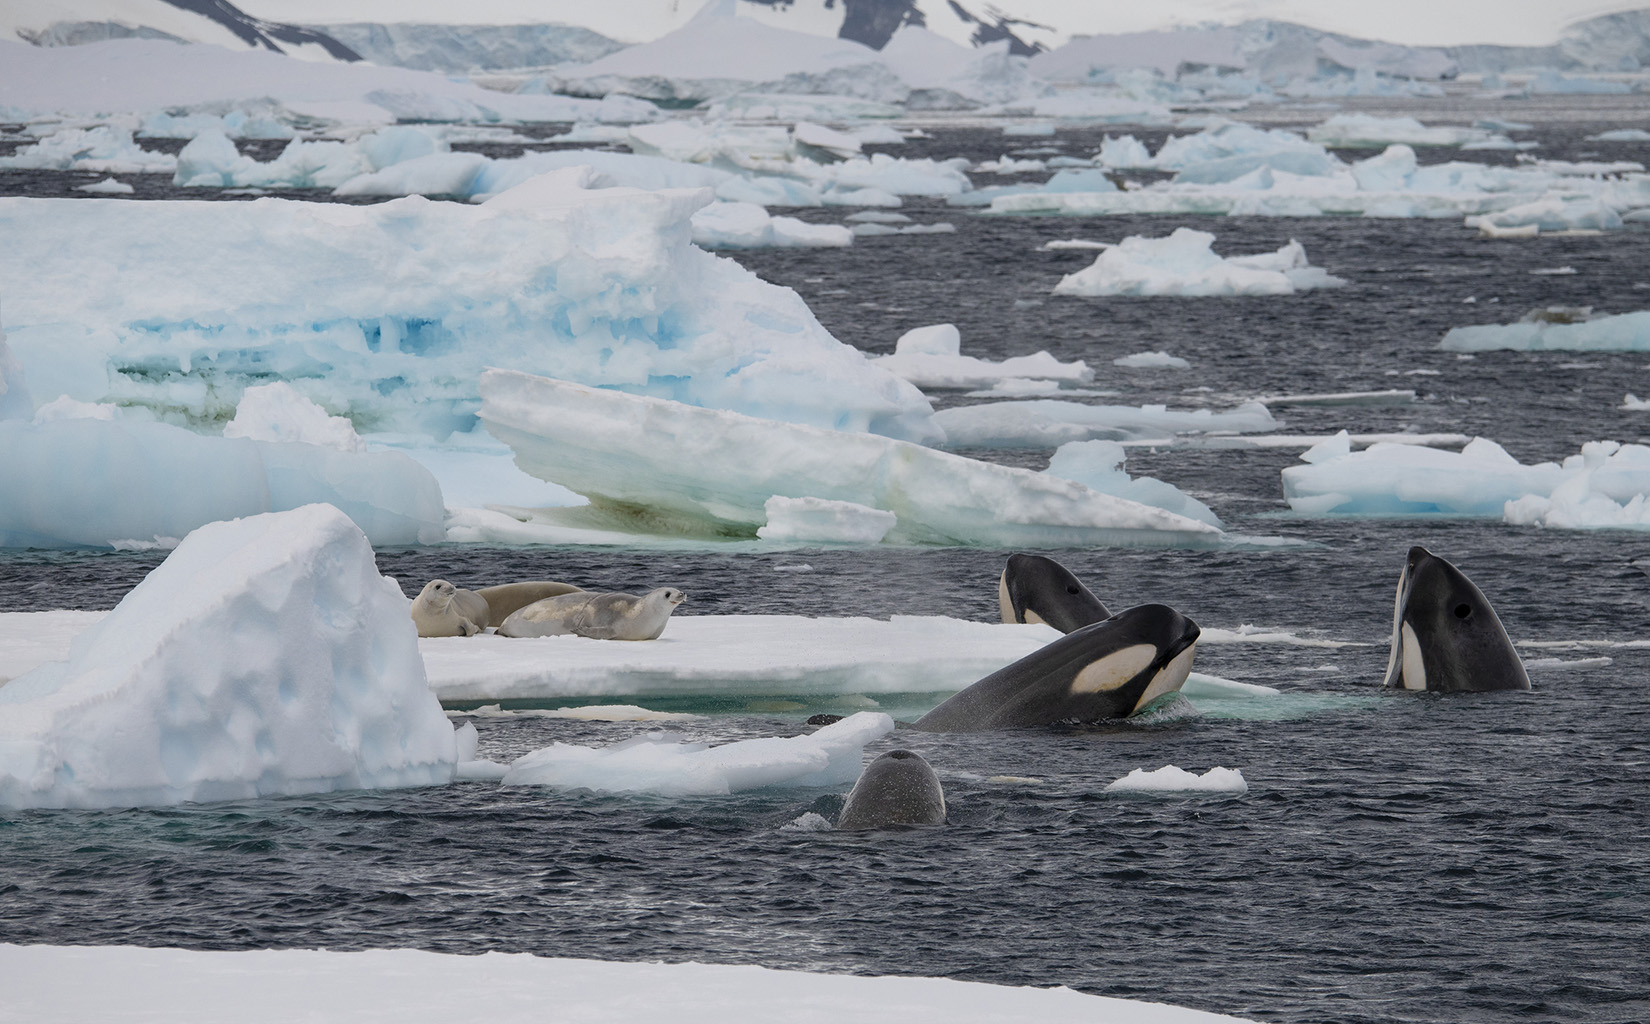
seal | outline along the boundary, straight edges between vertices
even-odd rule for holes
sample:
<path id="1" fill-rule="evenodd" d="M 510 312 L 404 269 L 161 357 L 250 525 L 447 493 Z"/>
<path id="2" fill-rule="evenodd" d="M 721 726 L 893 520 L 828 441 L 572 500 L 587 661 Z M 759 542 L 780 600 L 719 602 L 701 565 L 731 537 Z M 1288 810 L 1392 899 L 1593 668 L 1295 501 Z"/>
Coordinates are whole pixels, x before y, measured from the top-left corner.
<path id="1" fill-rule="evenodd" d="M 1453 564 L 1418 545 L 1410 548 L 1395 598 L 1393 632 L 1384 686 L 1417 691 L 1472 692 L 1532 689 L 1527 672 L 1499 618 L 1480 589 Z"/>
<path id="2" fill-rule="evenodd" d="M 938 825 L 946 823 L 946 807 L 942 788 L 936 772 L 921 756 L 908 750 L 899 749 L 883 753 L 866 767 L 846 799 L 835 826 L 838 830 L 856 830 L 880 828 L 898 825 Z"/>
<path id="3" fill-rule="evenodd" d="M 571 634 L 597 639 L 650 640 L 660 636 L 675 607 L 685 600 L 685 594 L 677 589 L 663 586 L 640 597 L 623 593 L 576 593 L 547 598 L 525 606 L 508 616 L 497 630 L 501 636 L 528 637 Z"/>
<path id="4" fill-rule="evenodd" d="M 489 608 L 487 602 L 474 592 L 460 589 L 450 582 L 442 579 L 435 579 L 426 584 L 411 606 L 411 616 L 420 637 L 471 636 L 485 631 L 489 620 Z"/>
<path id="5" fill-rule="evenodd" d="M 1178 691 L 1190 672 L 1200 631 L 1196 623 L 1167 605 L 1152 604 L 1133 607 L 1092 625 L 1084 626 L 960 691 L 918 720 L 912 727 L 926 731 L 962 732 L 1094 722 L 1127 717 L 1164 694 Z"/>
<path id="6" fill-rule="evenodd" d="M 1053 559 L 1040 555 L 1017 553 L 1010 556 L 1000 577 L 998 592 L 1001 617 L 1004 623 L 1046 623 L 1066 634 L 1109 617 L 1109 611 L 1069 570 Z"/>
<path id="7" fill-rule="evenodd" d="M 529 604 L 548 597 L 581 592 L 575 585 L 552 581 L 529 581 L 484 588 L 479 591 L 465 590 L 445 580 L 431 580 L 413 601 L 411 614 L 420 637 L 470 636 L 483 632 L 488 626 L 497 627 L 513 612 Z"/>

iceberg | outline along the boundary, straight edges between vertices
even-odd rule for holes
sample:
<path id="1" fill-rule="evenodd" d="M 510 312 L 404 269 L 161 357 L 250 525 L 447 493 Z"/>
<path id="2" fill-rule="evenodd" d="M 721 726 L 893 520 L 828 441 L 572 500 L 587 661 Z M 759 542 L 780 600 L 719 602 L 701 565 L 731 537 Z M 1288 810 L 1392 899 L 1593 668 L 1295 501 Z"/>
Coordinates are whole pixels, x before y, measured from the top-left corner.
<path id="1" fill-rule="evenodd" d="M 532 785 L 611 792 L 646 792 L 669 796 L 711 796 L 773 786 L 804 787 L 839 786 L 853 781 L 861 773 L 864 745 L 894 731 L 894 721 L 887 714 L 860 711 L 806 735 L 741 740 L 720 745 L 684 741 L 665 732 L 648 733 L 601 749 L 559 743 L 527 753 L 510 764 L 501 785 Z"/>
<path id="2" fill-rule="evenodd" d="M 1502 325 L 1476 325 L 1454 328 L 1446 333 L 1439 346 L 1446 351 L 1473 352 L 1500 350 L 1531 351 L 1650 351 L 1650 310 L 1594 318 L 1586 313 L 1579 314 L 1580 319 L 1550 310 L 1536 310 L 1517 323 Z"/>
<path id="3" fill-rule="evenodd" d="M 1253 401 L 1223 413 L 1208 409 L 1172 412 L 1162 405 L 1130 406 L 1095 405 L 1048 399 L 952 406 L 935 414 L 935 421 L 946 433 L 948 445 L 959 447 L 1055 447 L 1072 441 L 1161 439 L 1180 434 L 1238 433 L 1271 431 L 1280 426 L 1265 405 Z"/>
<path id="4" fill-rule="evenodd" d="M 213 429 L 224 421 L 245 388 L 278 377 L 367 433 L 395 431 L 441 439 L 474 427 L 479 375 L 485 366 L 511 367 L 780 420 L 922 440 L 940 437 L 922 394 L 831 336 L 797 295 L 690 244 L 691 217 L 711 200 L 708 191 L 586 187 L 599 179 L 578 167 L 541 175 L 478 206 L 404 198 L 365 207 L 266 198 L 244 203 L 0 198 L 0 280 L 7 281 L 6 311 L 12 346 L 37 393 L 147 408 L 160 417 Z"/>
<path id="5" fill-rule="evenodd" d="M 513 447 L 520 468 L 585 496 L 614 522 L 644 521 L 660 528 L 702 535 L 751 536 L 766 522 L 766 502 L 774 495 L 842 501 L 895 513 L 898 521 L 888 536 L 896 542 L 1002 545 L 1102 544 L 1151 545 L 1209 543 L 1221 533 L 1207 524 L 1107 495 L 1044 474 L 977 461 L 888 438 L 778 422 L 504 370 L 489 370 L 481 377 L 482 419 L 492 434 Z"/>
<path id="6" fill-rule="evenodd" d="M 195 531 L 95 626 L 75 639 L 68 661 L 49 663 L 0 687 L 0 807 L 125 807 L 446 783 L 453 778 L 457 749 L 454 733 L 427 684 L 405 598 L 396 584 L 378 574 L 367 538 L 337 509 L 317 504 L 288 512 L 210 524 Z"/>
<path id="7" fill-rule="evenodd" d="M 897 339 L 893 355 L 873 357 L 872 363 L 921 388 L 978 388 L 1009 379 L 1047 380 L 1086 383 L 1093 379 L 1093 371 L 1083 362 L 1061 363 L 1046 351 L 994 362 L 960 354 L 960 333 L 954 324 L 939 324 L 910 330 Z"/>
<path id="8" fill-rule="evenodd" d="M 1196 296 L 1291 295 L 1302 291 L 1345 285 L 1345 281 L 1309 264 L 1302 245 L 1293 240 L 1276 252 L 1224 258 L 1212 253 L 1214 234 L 1181 227 L 1166 238 L 1126 237 L 1121 243 L 1100 253 L 1088 268 L 1062 277 L 1053 290 L 1055 294 L 1085 296 Z"/>

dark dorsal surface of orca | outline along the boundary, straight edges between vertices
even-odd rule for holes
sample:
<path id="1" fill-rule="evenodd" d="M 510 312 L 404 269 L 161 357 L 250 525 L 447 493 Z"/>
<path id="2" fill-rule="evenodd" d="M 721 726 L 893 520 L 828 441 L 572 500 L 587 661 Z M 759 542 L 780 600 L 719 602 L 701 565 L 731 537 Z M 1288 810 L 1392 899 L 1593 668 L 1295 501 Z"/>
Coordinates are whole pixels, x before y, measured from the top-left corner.
<path id="1" fill-rule="evenodd" d="M 1391 649 L 1385 687 L 1446 692 L 1474 692 L 1531 689 L 1523 663 L 1486 596 L 1455 565 L 1420 546 L 1411 547 L 1396 592 Z"/>
<path id="2" fill-rule="evenodd" d="M 938 825 L 946 822 L 946 807 L 942 788 L 936 772 L 921 756 L 908 750 L 900 749 L 881 754 L 866 767 L 846 799 L 836 824 L 838 830 L 859 830 L 904 825 Z"/>
<path id="3" fill-rule="evenodd" d="M 1040 555 L 1017 553 L 1010 556 L 999 581 L 999 602 L 1002 620 L 1006 623 L 1047 623 L 1065 634 L 1110 617 L 1109 611 L 1069 570 L 1053 559 Z"/>
<path id="4" fill-rule="evenodd" d="M 1103 721 L 1127 717 L 1165 693 L 1177 691 L 1188 676 L 1200 631 L 1196 623 L 1169 606 L 1150 604 L 1128 609 L 1101 622 L 1082 627 L 960 691 L 913 724 L 916 729 L 941 732 L 965 732 Z"/>

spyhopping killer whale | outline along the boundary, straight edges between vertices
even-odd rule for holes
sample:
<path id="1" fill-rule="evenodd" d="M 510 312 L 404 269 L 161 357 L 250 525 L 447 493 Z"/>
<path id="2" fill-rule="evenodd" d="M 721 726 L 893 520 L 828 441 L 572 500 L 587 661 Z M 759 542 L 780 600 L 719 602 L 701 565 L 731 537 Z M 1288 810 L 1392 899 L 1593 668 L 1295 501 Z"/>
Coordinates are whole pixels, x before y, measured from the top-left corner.
<path id="1" fill-rule="evenodd" d="M 884 753 L 867 766 L 846 799 L 836 824 L 838 830 L 852 830 L 880 828 L 896 825 L 938 825 L 946 822 L 946 808 L 942 787 L 934 770 L 921 756 L 908 750 L 900 749 Z"/>
<path id="2" fill-rule="evenodd" d="M 1388 687 L 1446 692 L 1467 691 L 1530 690 L 1531 686 L 1525 669 L 1503 626 L 1484 594 L 1455 565 L 1417 545 L 1411 548 L 1397 587 L 1391 648 L 1384 686 Z"/>
<path id="3" fill-rule="evenodd" d="M 1065 633 L 1108 618 L 1110 611 L 1069 570 L 1053 559 L 1040 555 L 1017 553 L 1010 556 L 1000 577 L 998 591 L 1001 616 L 1004 623 L 1046 623 Z"/>
<path id="4" fill-rule="evenodd" d="M 1189 673 L 1200 631 L 1196 623 L 1168 606 L 1152 604 L 1130 608 L 1100 622 L 1084 626 L 957 693 L 914 723 L 914 728 L 940 732 L 963 732 L 1051 725 L 1066 722 L 1086 723 L 1126 717 L 1162 695 L 1179 689 Z"/>

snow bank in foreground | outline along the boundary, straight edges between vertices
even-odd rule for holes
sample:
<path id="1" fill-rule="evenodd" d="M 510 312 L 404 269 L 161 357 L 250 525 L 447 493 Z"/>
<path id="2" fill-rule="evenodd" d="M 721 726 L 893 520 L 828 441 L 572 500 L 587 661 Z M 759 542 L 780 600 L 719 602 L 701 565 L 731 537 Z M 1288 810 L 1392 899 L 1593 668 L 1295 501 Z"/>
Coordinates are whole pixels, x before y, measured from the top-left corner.
<path id="1" fill-rule="evenodd" d="M 6 976 L 8 1008 L 20 1018 L 40 1024 L 65 1024 L 118 1019 L 128 1024 L 284 1024 L 296 1020 L 393 1020 L 401 1024 L 449 1024 L 474 1017 L 479 993 L 484 994 L 490 1024 L 541 1024 L 549 1006 L 560 1024 L 600 1024 L 661 1018 L 660 993 L 669 993 L 669 1018 L 677 1024 L 716 1024 L 737 1020 L 781 1020 L 798 1024 L 996 1024 L 1031 1018 L 1045 1024 L 1243 1024 L 1238 1018 L 1161 1004 L 1082 994 L 1066 988 L 1009 987 L 947 979 L 813 974 L 751 966 L 609 962 L 491 952 L 470 956 L 407 949 L 336 952 L 316 950 L 194 951 L 158 948 L 0 944 L 0 974 Z"/>
<path id="2" fill-rule="evenodd" d="M 1145 296 L 1195 296 L 1288 295 L 1303 291 L 1345 285 L 1345 281 L 1309 264 L 1303 247 L 1295 240 L 1275 252 L 1225 258 L 1212 253 L 1214 234 L 1181 227 L 1166 238 L 1126 237 L 1121 243 L 1102 252 L 1088 268 L 1063 277 L 1053 290 L 1055 294 L 1090 296 L 1128 295 Z"/>
<path id="3" fill-rule="evenodd" d="M 540 785 L 563 789 L 589 789 L 607 792 L 649 792 L 667 796 L 718 795 L 771 786 L 818 787 L 850 783 L 861 773 L 864 745 L 893 731 L 895 723 L 886 713 L 859 712 L 811 733 L 797 736 L 748 739 L 715 746 L 700 742 L 685 742 L 666 732 L 649 733 L 601 749 L 558 743 L 531 752 L 513 761 L 501 781 L 503 785 Z"/>
<path id="4" fill-rule="evenodd" d="M 1163 438 L 1181 434 L 1233 433 L 1272 431 L 1280 426 L 1265 405 L 1254 401 L 1222 413 L 1207 409 L 1174 412 L 1159 404 L 1138 407 L 1086 404 L 1069 401 L 1038 399 L 952 407 L 936 413 L 934 419 L 946 433 L 948 444 L 960 447 L 1055 447 L 1068 442 L 1100 439 L 1119 441 Z"/>
<path id="5" fill-rule="evenodd" d="M 1071 381 L 1083 383 L 1093 380 L 1093 371 L 1083 362 L 1062 363 L 1045 351 L 994 362 L 960 354 L 960 331 L 952 324 L 939 324 L 910 330 L 897 340 L 894 354 L 872 358 L 872 363 L 921 388 L 978 388 L 1008 379 Z"/>
<path id="6" fill-rule="evenodd" d="M 1459 453 L 1399 444 L 1379 444 L 1351 453 L 1345 432 L 1301 455 L 1307 465 L 1289 467 L 1281 471 L 1285 496 L 1294 511 L 1309 515 L 1342 514 L 1375 515 L 1461 515 L 1497 517 L 1508 523 L 1574 529 L 1599 528 L 1650 529 L 1650 447 L 1609 441 L 1589 442 L 1561 463 L 1521 464 L 1493 441 L 1476 438 Z"/>
<path id="7" fill-rule="evenodd" d="M 1248 786 L 1239 770 L 1213 767 L 1201 775 L 1170 765 L 1156 770 L 1134 769 L 1128 775 L 1109 784 L 1104 791 L 1108 793 L 1148 794 L 1173 793 L 1216 793 L 1238 795 L 1247 794 Z"/>
<path id="8" fill-rule="evenodd" d="M 0 805 L 11 807 L 84 807 L 157 805 L 363 788 L 385 788 L 444 783 L 452 779 L 456 750 L 453 731 L 430 692 L 404 597 L 395 583 L 379 575 L 366 537 L 331 506 L 314 506 L 205 526 L 193 533 L 106 617 L 75 640 L 68 661 L 47 664 L 0 688 Z"/>
<path id="9" fill-rule="evenodd" d="M 1538 310 L 1516 323 L 1505 325 L 1477 325 L 1454 328 L 1447 332 L 1439 347 L 1450 351 L 1473 352 L 1495 350 L 1541 351 L 1650 351 L 1650 310 L 1593 318 L 1584 310 L 1575 311 L 1574 318 L 1562 311 Z"/>
<path id="10" fill-rule="evenodd" d="M 905 542 L 987 544 L 1178 544 L 1213 541 L 1221 535 L 1214 527 L 1042 474 L 978 461 L 875 435 L 821 430 L 598 389 L 513 371 L 491 370 L 482 376 L 483 419 L 494 436 L 511 445 L 522 469 L 587 496 L 595 506 L 615 511 L 646 509 L 648 517 L 690 532 L 751 536 L 766 520 L 765 502 L 774 495 L 847 501 L 897 514 L 890 538 Z"/>
<path id="11" fill-rule="evenodd" d="M 0 198 L 0 281 L 8 282 L 5 311 L 12 344 L 37 393 L 151 406 L 166 417 L 220 423 L 245 387 L 277 376 L 366 432 L 394 430 L 441 438 L 473 428 L 482 367 L 510 367 L 781 420 L 924 440 L 936 438 L 927 402 L 914 387 L 868 364 L 860 352 L 833 339 L 798 296 L 690 244 L 690 217 L 710 199 L 704 190 L 597 188 L 589 170 L 573 168 L 532 179 L 478 207 L 408 198 L 365 207 L 268 199 L 239 203 Z"/>

